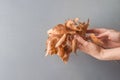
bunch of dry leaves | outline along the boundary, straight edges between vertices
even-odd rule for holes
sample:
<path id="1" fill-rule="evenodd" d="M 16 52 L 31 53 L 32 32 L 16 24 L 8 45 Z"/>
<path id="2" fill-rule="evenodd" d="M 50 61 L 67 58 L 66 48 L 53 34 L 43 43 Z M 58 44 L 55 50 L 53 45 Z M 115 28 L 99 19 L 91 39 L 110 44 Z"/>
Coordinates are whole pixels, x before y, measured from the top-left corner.
<path id="1" fill-rule="evenodd" d="M 47 41 L 46 42 L 47 47 L 46 50 L 46 57 L 49 53 L 49 55 L 57 54 L 62 60 L 63 61 L 66 63 L 68 61 L 70 54 L 70 53 L 74 52 L 72 53 L 76 53 L 77 47 L 77 42 L 75 38 L 74 40 L 74 35 L 78 35 L 85 39 L 86 40 L 87 40 L 86 36 L 86 32 L 89 25 L 89 18 L 87 22 L 81 22 L 80 23 L 79 18 L 74 18 L 76 19 L 71 20 L 73 19 L 68 20 L 63 24 L 59 24 L 51 29 L 47 31 L 48 37 Z M 96 44 L 99 45 L 103 43 L 98 39 L 96 38 L 95 34 L 91 34 L 90 37 L 91 37 L 90 40 Z"/>

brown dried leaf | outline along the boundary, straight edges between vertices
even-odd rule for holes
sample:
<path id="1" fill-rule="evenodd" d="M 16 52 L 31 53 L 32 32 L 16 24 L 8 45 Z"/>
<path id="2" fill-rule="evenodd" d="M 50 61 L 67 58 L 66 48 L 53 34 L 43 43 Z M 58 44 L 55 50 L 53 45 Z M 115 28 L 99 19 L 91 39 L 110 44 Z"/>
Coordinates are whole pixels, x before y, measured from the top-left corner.
<path id="1" fill-rule="evenodd" d="M 55 47 L 57 48 L 59 46 L 65 41 L 67 34 L 64 34 L 56 44 Z"/>
<path id="2" fill-rule="evenodd" d="M 67 53 L 65 53 L 62 59 L 64 63 L 68 63 L 67 62 L 69 58 L 69 54 Z"/>
<path id="3" fill-rule="evenodd" d="M 58 49 L 57 55 L 62 58 L 64 56 L 65 52 L 63 47 L 61 46 L 60 46 L 56 49 Z"/>
<path id="4" fill-rule="evenodd" d="M 48 32 L 46 33 L 51 34 L 63 34 L 67 32 L 67 31 L 64 25 L 63 24 L 59 24 L 52 29 L 48 30 Z"/>
<path id="5" fill-rule="evenodd" d="M 73 39 L 72 42 L 72 52 L 76 53 L 77 47 L 77 43 L 76 39 Z"/>
<path id="6" fill-rule="evenodd" d="M 103 45 L 104 43 L 99 39 L 94 35 L 96 34 L 90 34 L 90 37 L 92 41 L 93 42 L 98 45 Z"/>

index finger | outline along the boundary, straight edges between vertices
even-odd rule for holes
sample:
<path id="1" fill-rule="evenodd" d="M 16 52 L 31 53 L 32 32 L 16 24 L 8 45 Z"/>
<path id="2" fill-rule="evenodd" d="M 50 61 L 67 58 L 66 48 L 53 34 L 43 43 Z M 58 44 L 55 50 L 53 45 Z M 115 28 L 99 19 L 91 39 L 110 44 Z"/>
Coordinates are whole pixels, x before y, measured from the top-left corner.
<path id="1" fill-rule="evenodd" d="M 87 30 L 87 33 L 102 33 L 106 31 L 106 29 L 104 28 L 94 28 L 96 29 L 91 29 Z"/>

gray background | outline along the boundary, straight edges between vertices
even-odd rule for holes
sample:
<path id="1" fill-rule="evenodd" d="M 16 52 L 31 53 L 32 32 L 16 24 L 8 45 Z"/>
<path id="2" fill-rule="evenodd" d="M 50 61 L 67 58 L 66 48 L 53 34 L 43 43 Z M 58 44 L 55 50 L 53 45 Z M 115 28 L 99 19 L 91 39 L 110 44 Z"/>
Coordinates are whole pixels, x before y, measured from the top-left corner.
<path id="1" fill-rule="evenodd" d="M 90 28 L 97 27 L 103 27 L 112 28 L 120 30 L 120 0 L 0 0 L 0 80 L 120 80 L 120 64 L 118 64 L 113 61 L 100 61 L 80 52 L 78 52 L 78 56 L 74 55 L 71 55 L 69 62 L 65 64 L 56 56 L 52 56 L 44 57 L 45 53 L 45 42 L 47 38 L 47 36 L 46 31 L 54 26 L 59 23 L 63 23 L 65 19 L 73 18 L 78 17 L 82 20 L 80 21 L 86 21 L 89 17 L 90 19 Z"/>

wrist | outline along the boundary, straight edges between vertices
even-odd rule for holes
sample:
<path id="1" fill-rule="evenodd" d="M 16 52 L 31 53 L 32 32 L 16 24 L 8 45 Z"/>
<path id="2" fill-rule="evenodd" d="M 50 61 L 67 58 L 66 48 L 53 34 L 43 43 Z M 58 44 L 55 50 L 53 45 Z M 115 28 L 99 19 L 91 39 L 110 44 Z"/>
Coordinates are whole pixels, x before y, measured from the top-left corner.
<path id="1" fill-rule="evenodd" d="M 101 49 L 100 55 L 100 59 L 103 60 L 105 60 L 105 53 L 106 49 Z"/>
<path id="2" fill-rule="evenodd" d="M 105 60 L 105 54 L 104 56 L 105 50 L 106 49 L 101 48 L 100 52 L 95 56 L 96 59 L 101 60 Z"/>

